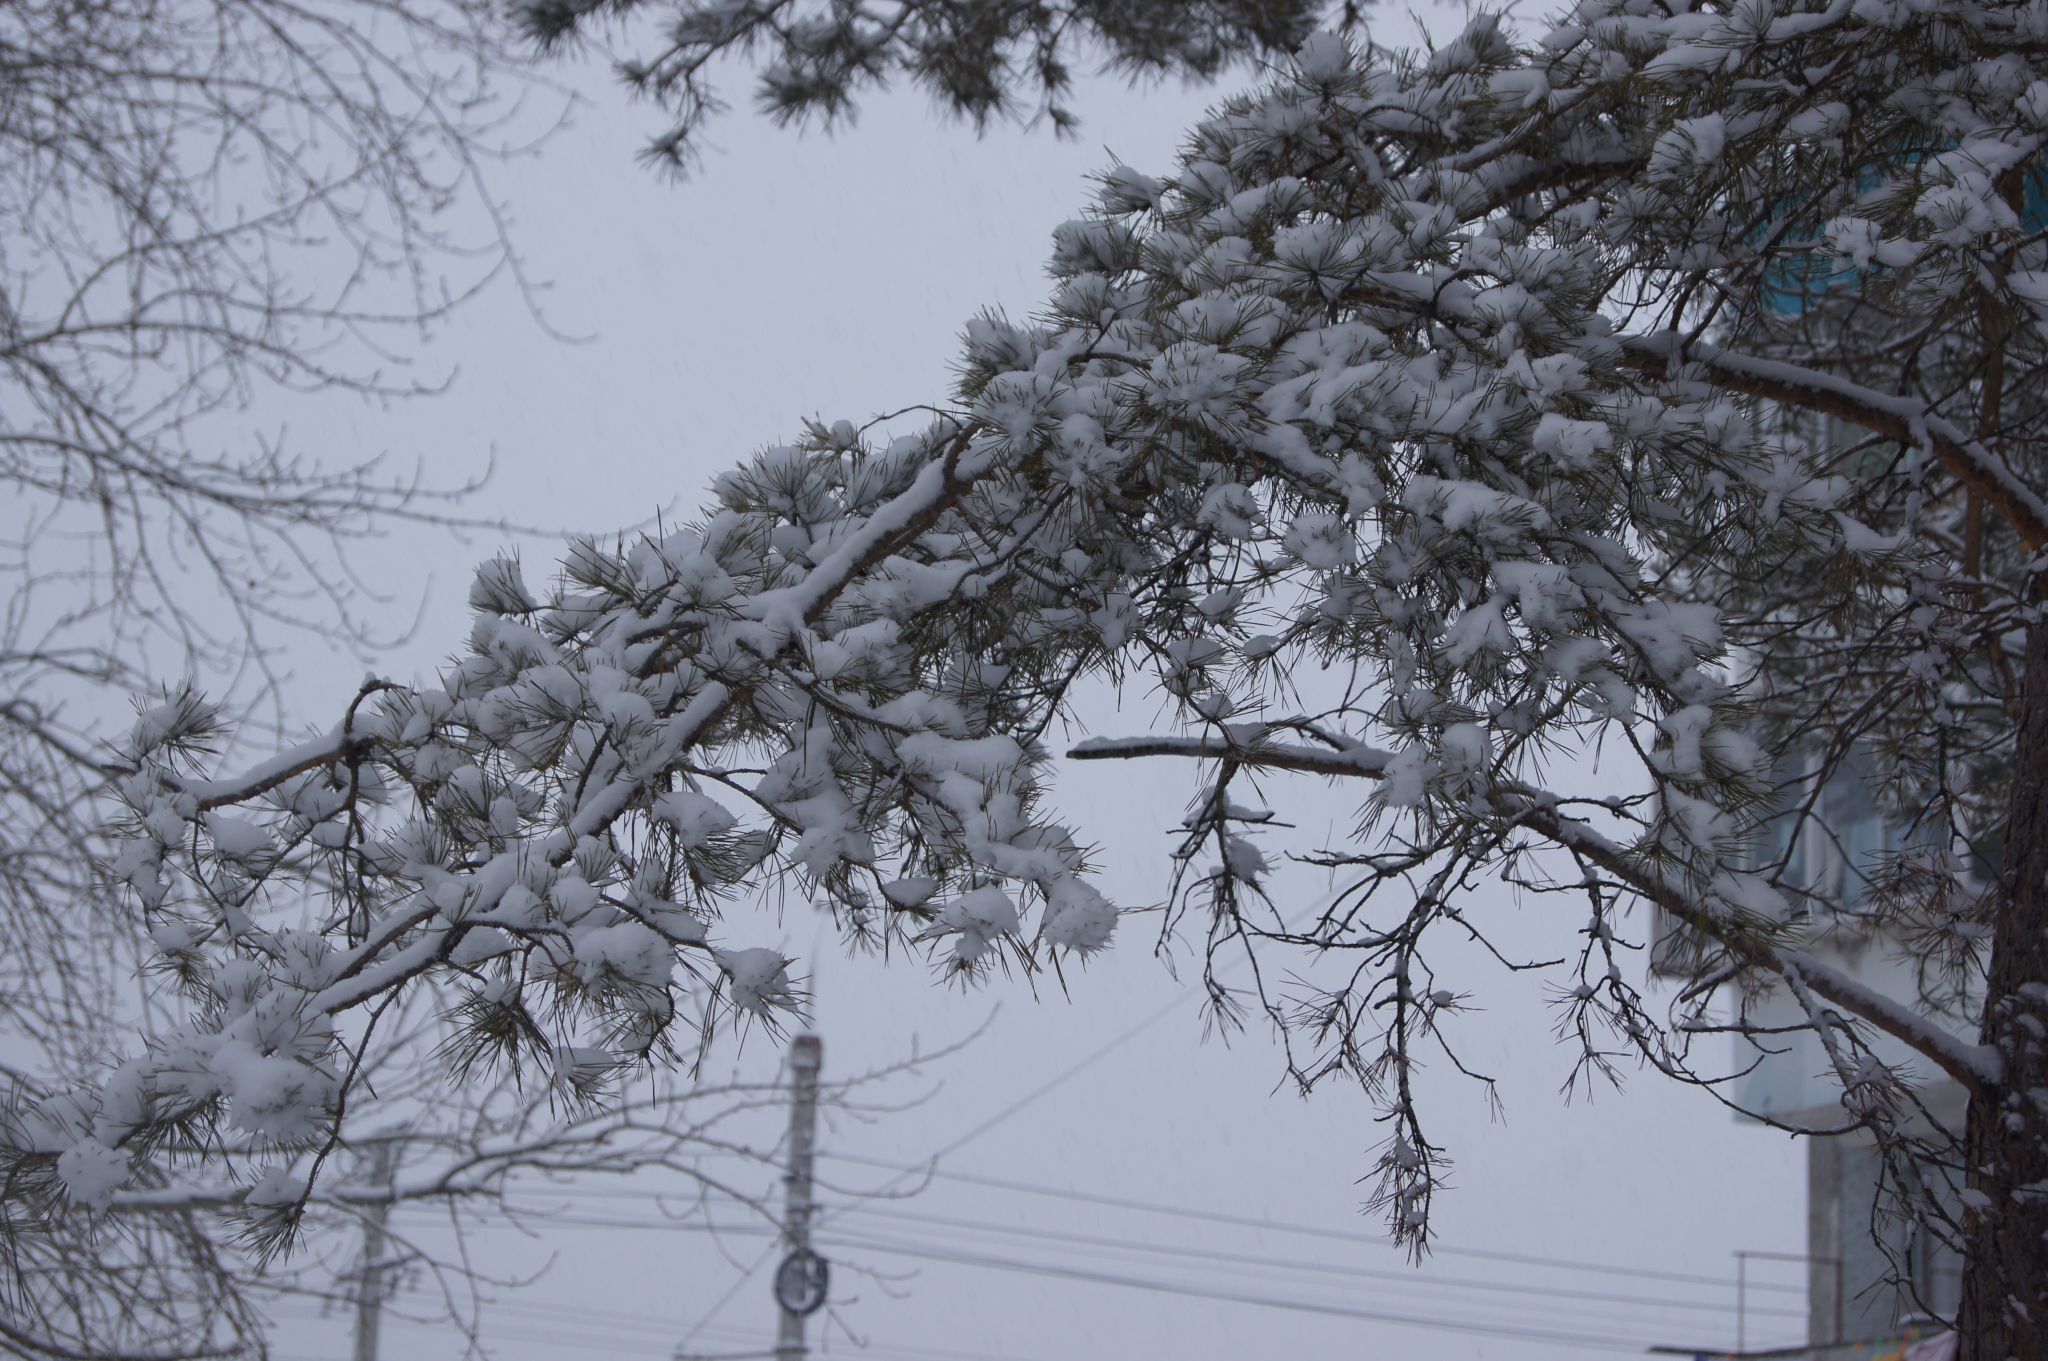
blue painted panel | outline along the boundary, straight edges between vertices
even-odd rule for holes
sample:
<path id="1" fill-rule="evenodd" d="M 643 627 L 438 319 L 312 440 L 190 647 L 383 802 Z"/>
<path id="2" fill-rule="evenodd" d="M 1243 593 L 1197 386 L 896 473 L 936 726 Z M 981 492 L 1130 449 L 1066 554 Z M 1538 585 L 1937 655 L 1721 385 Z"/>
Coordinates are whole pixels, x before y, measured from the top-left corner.
<path id="1" fill-rule="evenodd" d="M 1781 318 L 1802 315 L 1815 302 L 1829 293 L 1854 289 L 1862 273 L 1855 265 L 1843 264 L 1825 249 L 1781 253 L 1766 264 L 1760 283 L 1761 301 L 1764 310 Z M 2023 233 L 2034 236 L 2048 230 L 2048 162 L 2031 170 L 2024 182 L 2020 226 Z M 1876 170 L 1868 170 L 1859 177 L 1859 188 L 1867 190 L 1875 186 Z M 1909 162 L 1919 156 L 1908 152 Z"/>

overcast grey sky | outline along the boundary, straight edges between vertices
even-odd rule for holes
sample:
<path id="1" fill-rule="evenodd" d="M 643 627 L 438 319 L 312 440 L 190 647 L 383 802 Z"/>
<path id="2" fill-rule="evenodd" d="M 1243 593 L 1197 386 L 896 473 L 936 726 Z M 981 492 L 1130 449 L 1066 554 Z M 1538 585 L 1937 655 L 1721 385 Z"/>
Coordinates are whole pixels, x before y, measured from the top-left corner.
<path id="1" fill-rule="evenodd" d="M 524 522 L 606 530 L 642 521 L 663 503 L 687 516 L 713 474 L 812 415 L 856 419 L 944 394 L 959 327 L 980 306 L 1032 311 L 1051 229 L 1087 201 L 1086 175 L 1113 160 L 1163 170 L 1182 130 L 1221 92 L 1087 87 L 1078 141 L 1004 128 L 983 136 L 935 120 L 915 94 L 875 101 L 836 139 L 787 135 L 740 115 L 720 123 L 703 173 L 679 187 L 641 170 L 632 157 L 651 120 L 587 71 L 588 105 L 574 126 L 497 181 L 554 325 L 592 340 L 567 346 L 544 335 L 508 288 L 489 295 L 437 336 L 429 359 L 461 370 L 448 395 L 377 412 L 324 403 L 297 417 L 299 437 L 346 455 L 387 447 L 455 480 L 494 452 L 498 470 L 482 506 Z M 1438 1202 L 1440 1255 L 1418 1274 L 1385 1245 L 1259 1230 L 939 1177 L 914 1199 L 845 1210 L 828 1231 L 847 1240 L 822 1349 L 898 1361 L 1100 1361 L 1141 1356 L 1203 1361 L 1348 1354 L 1541 1361 L 1602 1343 L 1733 1343 L 1733 1251 L 1802 1246 L 1804 1150 L 1650 1074 L 1590 1103 L 1557 1097 L 1570 1065 L 1535 990 L 1476 959 L 1454 961 L 1479 1007 L 1461 1032 L 1470 1063 L 1502 1078 L 1504 1121 L 1454 1073 L 1426 1073 L 1438 1134 L 1457 1160 L 1454 1192 Z M 1058 1084 L 945 1157 L 944 1171 L 1374 1237 L 1361 1183 L 1379 1135 L 1359 1094 L 1335 1089 L 1306 1103 L 1274 1090 L 1280 1064 L 1263 1034 L 1207 1044 L 1189 986 L 1151 956 L 1154 917 L 1128 921 L 1117 947 L 1068 982 L 1010 980 L 964 995 L 915 961 L 846 962 L 805 909 L 741 908 L 734 943 L 781 945 L 812 972 L 829 1076 L 962 1038 L 998 1008 L 986 1034 L 932 1071 L 938 1087 L 922 1105 L 871 1123 L 829 1122 L 822 1170 L 836 1188 L 880 1187 L 891 1174 L 848 1157 L 900 1164 L 926 1160 L 1047 1083 Z M 651 1229 L 657 1209 L 603 1187 L 588 1194 L 534 1196 L 577 1222 L 482 1234 L 486 1262 L 510 1276 L 550 1268 L 488 1317 L 485 1340 L 504 1359 L 669 1356 L 763 1249 L 754 1237 L 720 1246 L 700 1231 Z M 1102 854 L 1105 890 L 1126 906 L 1158 901 L 1190 771 L 1064 766 L 1056 803 Z M 378 665 L 398 674 L 427 670 L 465 635 L 466 570 L 497 546 L 436 535 L 398 536 L 367 558 L 404 613 L 425 598 L 418 635 Z M 744 1281 L 690 1344 L 701 1355 L 759 1350 L 773 1340 L 766 1269 Z M 1482 905 L 1506 942 L 1555 953 L 1572 928 L 1503 896 Z M 307 722 L 339 709 L 355 675 L 308 652 L 293 694 Z M 277 1335 L 286 1361 L 347 1355 L 346 1319 L 294 1317 Z M 1751 1345 L 1800 1337 L 1799 1294 L 1752 1291 Z M 386 1358 L 455 1358 L 459 1340 L 389 1319 Z M 1116 732 L 1143 731 L 1151 709 L 1084 696 L 1082 718 Z M 759 1075 L 780 1059 L 759 1034 L 726 1058 Z M 1299 809 L 1343 824 L 1342 792 L 1305 789 Z M 1306 874 L 1282 883 L 1304 904 L 1323 887 Z M 1075 1278 L 1108 1275 L 1213 1298 Z M 1792 1287 L 1795 1272 L 1758 1266 L 1755 1277 Z M 1298 1309 L 1255 1305 L 1225 1295 L 1291 1300 Z M 1381 40 L 1405 40 L 1408 24 L 1388 18 Z M 536 580 L 547 550 L 525 546 Z M 1478 1330 L 1385 1321 L 1391 1315 Z"/>

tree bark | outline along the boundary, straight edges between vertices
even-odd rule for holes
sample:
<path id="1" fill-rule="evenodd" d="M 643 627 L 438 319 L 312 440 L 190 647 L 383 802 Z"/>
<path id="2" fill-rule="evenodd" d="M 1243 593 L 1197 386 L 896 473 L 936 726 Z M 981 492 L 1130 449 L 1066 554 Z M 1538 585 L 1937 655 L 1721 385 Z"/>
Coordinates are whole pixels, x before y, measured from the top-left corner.
<path id="1" fill-rule="evenodd" d="M 2048 1361 L 2048 617 L 2030 626 L 2004 852 L 1986 984 L 1981 1040 L 2001 1055 L 2005 1066 L 1997 1081 L 1982 1083 L 1970 1102 L 1966 1127 L 1965 1265 L 1958 1321 L 1959 1361 Z"/>

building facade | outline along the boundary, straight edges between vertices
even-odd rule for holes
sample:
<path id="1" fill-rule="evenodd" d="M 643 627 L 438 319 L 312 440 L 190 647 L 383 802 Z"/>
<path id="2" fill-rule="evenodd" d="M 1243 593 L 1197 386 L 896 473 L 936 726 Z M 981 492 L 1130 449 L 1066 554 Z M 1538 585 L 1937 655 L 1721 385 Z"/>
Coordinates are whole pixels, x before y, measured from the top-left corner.
<path id="1" fill-rule="evenodd" d="M 1961 1261 L 1951 1248 L 1904 1217 L 1888 1212 L 1882 1195 L 1883 1159 L 1870 1134 L 1847 1126 L 1840 1083 L 1797 1001 L 1781 986 L 1747 1000 L 1751 1035 L 1737 1035 L 1725 1095 L 1746 1120 L 1804 1133 L 1807 1146 L 1808 1352 L 1779 1355 L 1876 1358 L 1887 1344 L 1894 1351 L 1942 1337 L 1960 1299 Z M 1916 965 L 1905 945 L 1858 915 L 1884 862 L 1925 830 L 1899 828 L 1884 816 L 1871 792 L 1877 775 L 1867 757 L 1848 759 L 1817 794 L 1774 820 L 1776 832 L 1758 853 L 1759 869 L 1775 870 L 1804 950 L 1877 991 L 1911 998 L 1919 987 Z M 1929 1126 L 1960 1132 L 1965 1112 L 1964 1090 L 1952 1080 L 1915 1070 L 1903 1044 L 1879 1035 L 1870 1042 L 1876 1057 L 1913 1073 Z M 1682 929 L 1660 921 L 1652 949 L 1653 968 L 1669 973 L 1687 948 Z M 1959 1033 L 1969 1024 L 1960 1009 L 1954 1019 Z"/>

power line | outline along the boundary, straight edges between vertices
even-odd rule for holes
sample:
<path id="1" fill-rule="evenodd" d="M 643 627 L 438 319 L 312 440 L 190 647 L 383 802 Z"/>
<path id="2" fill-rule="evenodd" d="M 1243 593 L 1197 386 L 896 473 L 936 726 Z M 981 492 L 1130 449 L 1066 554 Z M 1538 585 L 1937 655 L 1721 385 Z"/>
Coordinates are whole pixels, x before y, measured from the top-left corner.
<path id="1" fill-rule="evenodd" d="M 1638 1297 L 1492 1281 L 1344 1268 L 1323 1263 L 1266 1257 L 1212 1248 L 1159 1244 L 1058 1230 L 991 1225 L 853 1202 L 834 1214 L 863 1214 L 962 1229 L 1088 1245 L 1111 1250 L 1173 1256 L 1228 1265 L 1250 1265 L 1290 1271 L 1332 1272 L 1450 1289 L 1541 1295 L 1648 1307 L 1726 1312 L 1726 1305 L 1661 1297 Z M 1061 1198 L 1106 1203 L 1114 1206 L 1291 1233 L 1307 1234 L 1382 1247 L 1382 1239 L 1304 1225 L 1252 1219 L 1122 1198 L 1098 1196 L 961 1173 L 940 1173 L 945 1176 Z M 775 1230 L 764 1224 L 721 1225 L 703 1221 L 645 1220 L 559 1214 L 547 1218 L 553 1226 L 771 1236 Z M 1641 1268 L 1572 1263 L 1505 1253 L 1497 1255 L 1541 1264 L 1681 1280 L 1727 1289 L 1725 1281 Z M 922 1170 L 843 1154 L 846 1161 L 871 1163 L 902 1171 Z M 1800 1317 L 1792 1310 L 1769 1310 L 1783 1317 Z M 699 1322 L 708 1325 L 719 1305 Z"/>
<path id="2" fill-rule="evenodd" d="M 1733 1306 L 1694 1301 L 1556 1290 L 1507 1282 L 1487 1282 L 1351 1269 L 1326 1263 L 1270 1258 L 1224 1251 L 1105 1238 L 1059 1231 L 942 1221 L 973 1230 L 1043 1239 L 1105 1251 L 1132 1254 L 1149 1253 L 1210 1263 L 1214 1269 L 1240 1274 L 1247 1268 L 1294 1273 L 1305 1271 L 1344 1276 L 1366 1276 L 1400 1285 L 1438 1286 L 1447 1290 L 1478 1289 L 1633 1306 L 1644 1310 L 1689 1309 L 1726 1314 Z M 596 1216 L 563 1216 L 549 1225 L 617 1231 L 741 1233 L 771 1235 L 775 1230 L 759 1225 L 732 1226 L 679 1223 Z M 849 1238 L 834 1240 L 833 1246 L 864 1250 L 864 1242 Z M 1804 1318 L 1803 1313 L 1787 1310 L 1751 1310 L 1787 1318 Z M 1634 1326 L 1647 1320 L 1624 1318 L 1609 1320 L 1620 1326 Z M 874 1233 L 856 1228 L 840 1232 Z M 917 1220 L 939 1217 L 912 1216 Z"/>
<path id="3" fill-rule="evenodd" d="M 947 1263 L 976 1266 L 1190 1297 L 1443 1331 L 1460 1332 L 1547 1344 L 1641 1353 L 1647 1344 L 1618 1337 L 1360 1309 L 1350 1306 L 1257 1294 L 1232 1288 L 1184 1284 L 1142 1277 L 951 1250 L 940 1251 L 918 1246 L 874 1240 L 845 1240 L 842 1246 Z"/>
<path id="4" fill-rule="evenodd" d="M 1349 1305 L 1216 1290 L 1207 1284 L 1131 1278 L 1107 1272 L 999 1257 L 947 1245 L 915 1244 L 875 1236 L 872 1230 L 842 1230 L 833 1247 L 1052 1274 L 1204 1298 L 1230 1298 L 1245 1303 L 1361 1317 L 1416 1326 L 1529 1337 L 1536 1341 L 1591 1340 L 1588 1345 L 1621 1345 L 1620 1340 L 1565 1330 L 1467 1318 L 1458 1320 L 1361 1310 Z M 1112 1250 L 1192 1257 L 1227 1267 L 1246 1263 L 1289 1270 L 1353 1273 L 1331 1265 L 1126 1240 L 1069 1232 L 977 1224 L 938 1216 L 898 1213 L 894 1217 L 984 1232 L 1003 1232 Z M 1382 1272 L 1358 1273 L 1455 1289 L 1488 1289 L 1594 1299 L 1650 1307 L 1717 1308 L 1696 1302 L 1556 1291 L 1501 1282 L 1452 1281 Z M 697 1222 L 654 1221 L 612 1217 L 562 1215 L 549 1222 L 574 1227 L 720 1233 L 773 1234 L 766 1225 L 720 1225 Z M 672 1336 L 676 1322 L 650 1320 L 645 1326 Z M 707 1313 L 691 1335 L 716 1332 Z M 888 1211 L 853 1204 L 847 1211 L 889 1215 Z M 498 1307 L 521 1311 L 547 1307 L 512 1304 Z"/>
<path id="5" fill-rule="evenodd" d="M 1648 1305 L 1594 1304 L 1455 1291 L 1424 1291 L 1388 1282 L 1340 1279 L 1262 1266 L 1147 1255 L 1135 1251 L 1077 1245 L 1021 1243 L 992 1236 L 976 1239 L 937 1230 L 888 1231 L 864 1224 L 846 1229 L 840 1253 L 876 1261 L 885 1260 L 874 1251 L 856 1249 L 879 1242 L 934 1252 L 996 1253 L 1013 1259 L 1093 1271 L 1136 1272 L 1199 1292 L 1212 1283 L 1289 1298 L 1356 1308 L 1395 1307 L 1432 1318 L 1445 1317 L 1509 1327 L 1616 1333 L 1626 1336 L 1733 1330 L 1733 1313 L 1720 1318 L 1668 1311 Z"/>
<path id="6" fill-rule="evenodd" d="M 993 1236 L 977 1237 L 940 1230 L 893 1230 L 849 1222 L 843 1243 L 885 1242 L 893 1246 L 913 1245 L 930 1252 L 993 1252 L 1032 1262 L 1048 1262 L 1084 1270 L 1135 1271 L 1197 1289 L 1218 1280 L 1235 1287 L 1358 1308 L 1397 1307 L 1432 1317 L 1450 1317 L 1504 1326 L 1589 1332 L 1616 1331 L 1624 1335 L 1733 1330 L 1733 1310 L 1710 1314 L 1685 1314 L 1647 1302 L 1585 1303 L 1458 1290 L 1422 1290 L 1396 1282 L 1352 1280 L 1263 1265 L 1149 1254 L 1145 1249 L 1020 1242 Z"/>
<path id="7" fill-rule="evenodd" d="M 922 1175 L 1013 1192 L 1278 1233 L 1315 1237 L 1385 1249 L 1388 1245 L 1384 1237 L 1330 1227 L 1247 1216 L 934 1167 L 909 1164 L 848 1153 L 820 1150 L 819 1157 L 911 1175 Z M 1505 1251 L 1432 1244 L 1432 1254 L 1509 1262 L 1555 1270 L 1666 1281 L 1732 1292 L 1734 1283 L 1716 1276 L 1613 1263 L 1600 1263 Z M 592 1187 L 563 1187 L 552 1192 L 570 1198 L 628 1199 L 644 1203 L 646 1192 Z M 833 1212 L 835 1217 L 849 1213 L 884 1214 L 910 1218 L 914 1212 L 879 1209 L 856 1197 Z M 1751 1281 L 1748 1289 L 1803 1296 L 1803 1287 Z M 623 1221 L 605 1219 L 588 1221 L 590 1227 L 626 1227 Z M 1433 1279 L 1406 1273 L 1380 1273 L 1403 1281 Z M 763 1232 L 737 1226 L 712 1226 L 716 1232 Z M 575 1218 L 549 1216 L 549 1223 L 580 1224 Z M 1780 1311 L 1786 1316 L 1804 1316 L 1803 1311 Z M 676 1228 L 694 1228 L 698 1226 L 676 1221 Z"/>
<path id="8" fill-rule="evenodd" d="M 911 1175 L 919 1175 L 1032 1195 L 1271 1232 L 1315 1237 L 1385 1249 L 1386 1239 L 1371 1234 L 1056 1187 L 981 1174 L 901 1163 L 854 1154 L 820 1150 L 819 1157 Z M 1715 1276 L 1614 1263 L 1601 1263 L 1433 1243 L 1432 1254 L 1504 1261 L 1556 1270 L 1657 1280 L 1732 1291 L 1733 1283 Z M 600 1228 L 621 1227 L 673 1227 L 681 1230 L 737 1234 L 773 1232 L 768 1226 L 708 1225 L 694 1219 L 650 1222 L 579 1218 L 554 1212 L 534 1211 L 551 1225 Z M 550 1187 L 549 1195 L 572 1199 L 621 1199 L 645 1204 L 648 1192 L 592 1187 Z M 850 1213 L 887 1214 L 908 1218 L 912 1212 L 880 1210 L 855 1197 L 831 1213 L 836 1217 Z M 1803 1296 L 1803 1287 L 1767 1282 L 1749 1282 L 1748 1289 Z M 1428 1280 L 1432 1278 L 1404 1273 L 1384 1273 L 1402 1280 Z"/>
<path id="9" fill-rule="evenodd" d="M 1354 1268 L 1189 1245 L 1169 1245 L 1060 1230 L 995 1225 L 854 1202 L 840 1208 L 835 1215 L 866 1215 L 986 1233 L 991 1232 L 1131 1253 L 1147 1253 L 1233 1266 L 1244 1265 L 1288 1271 L 1361 1276 L 1444 1289 L 1545 1296 L 1647 1308 L 1726 1312 L 1729 1305 L 1657 1296 L 1648 1297 L 1460 1277 L 1452 1278 Z M 1381 1247 L 1381 1240 L 1317 1227 L 1248 1219 L 1112 1197 L 1100 1197 L 967 1174 L 941 1174 L 1069 1199 L 1101 1200 L 1118 1206 L 1294 1233 L 1312 1234 Z M 558 1226 L 743 1235 L 773 1235 L 774 1229 L 764 1224 L 723 1225 L 701 1221 L 644 1220 L 556 1213 L 547 1222 Z M 1616 1266 L 1617 1272 L 1676 1278 L 1725 1289 L 1727 1284 L 1713 1278 Z M 1792 1310 L 1763 1310 L 1789 1319 L 1803 1316 Z M 1546 1266 L 1560 1265 L 1548 1259 L 1533 1259 Z M 886 1167 L 902 1170 L 901 1165 L 882 1163 Z M 1582 1262 L 1579 1269 L 1598 1269 Z"/>
<path id="10" fill-rule="evenodd" d="M 1732 1305 L 1714 1302 L 1580 1290 L 1555 1286 L 1427 1275 L 1418 1271 L 1397 1272 L 1318 1261 L 1270 1257 L 1203 1246 L 1164 1244 L 1091 1235 L 1074 1231 L 988 1223 L 855 1203 L 846 1212 L 951 1228 L 1209 1261 L 1225 1265 L 1248 1264 L 1295 1272 L 1301 1271 L 1446 1288 L 1535 1295 L 1550 1298 L 1700 1311 L 1720 1314 L 1731 1313 Z M 1749 1313 L 1805 1318 L 1804 1310 L 1753 1308 Z"/>
<path id="11" fill-rule="evenodd" d="M 1386 1239 L 1368 1234 L 1199 1209 L 1107 1194 L 1069 1190 L 985 1175 L 909 1165 L 864 1156 L 820 1150 L 820 1157 L 887 1170 L 924 1175 L 1004 1190 L 1194 1220 L 1385 1247 Z M 1703 1285 L 1732 1291 L 1732 1283 L 1717 1277 L 1659 1269 L 1458 1246 L 1432 1245 L 1433 1253 L 1511 1262 L 1548 1268 Z M 1753 1282 L 1749 1289 L 1804 1295 L 1803 1287 Z"/>

